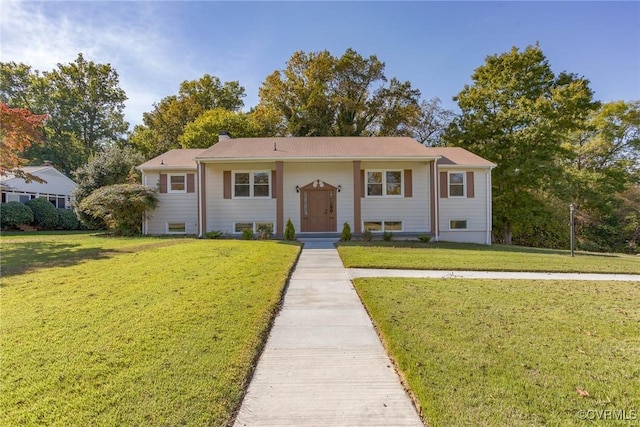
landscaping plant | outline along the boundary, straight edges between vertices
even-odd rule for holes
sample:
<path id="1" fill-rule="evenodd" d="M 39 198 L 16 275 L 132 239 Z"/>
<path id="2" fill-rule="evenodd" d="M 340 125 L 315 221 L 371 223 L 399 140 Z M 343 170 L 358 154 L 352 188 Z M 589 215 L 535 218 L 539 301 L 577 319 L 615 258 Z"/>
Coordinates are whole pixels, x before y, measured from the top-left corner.
<path id="1" fill-rule="evenodd" d="M 54 229 L 58 224 L 58 212 L 56 207 L 44 197 L 37 197 L 39 198 L 31 199 L 24 204 L 31 209 L 33 213 L 35 226 L 45 229 Z"/>
<path id="2" fill-rule="evenodd" d="M 341 241 L 351 241 L 352 235 L 350 226 L 348 222 L 343 223 L 343 227 L 341 235 Z"/>

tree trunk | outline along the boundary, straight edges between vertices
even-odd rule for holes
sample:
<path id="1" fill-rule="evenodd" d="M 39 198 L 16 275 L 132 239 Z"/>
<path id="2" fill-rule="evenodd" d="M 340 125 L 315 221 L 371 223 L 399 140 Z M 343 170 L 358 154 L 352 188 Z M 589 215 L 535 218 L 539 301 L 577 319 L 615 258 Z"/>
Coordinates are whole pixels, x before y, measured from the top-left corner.
<path id="1" fill-rule="evenodd" d="M 506 219 L 504 222 L 504 241 L 505 245 L 512 245 L 512 231 L 510 222 Z"/>

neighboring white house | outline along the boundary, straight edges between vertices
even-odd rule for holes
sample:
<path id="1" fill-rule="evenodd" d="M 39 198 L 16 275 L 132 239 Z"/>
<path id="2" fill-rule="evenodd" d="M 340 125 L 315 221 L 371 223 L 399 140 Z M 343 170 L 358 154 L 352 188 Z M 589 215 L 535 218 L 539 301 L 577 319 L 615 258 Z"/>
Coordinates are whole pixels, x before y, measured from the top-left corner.
<path id="1" fill-rule="evenodd" d="M 398 235 L 430 234 L 436 240 L 491 244 L 491 170 L 494 164 L 461 148 L 441 148 L 425 147 L 409 137 L 339 137 L 231 138 L 220 135 L 220 141 L 209 149 L 171 150 L 139 166 L 144 185 L 159 188 L 159 206 L 146 216 L 143 226 L 144 234 L 201 234 L 214 230 L 238 235 L 246 228 L 272 227 L 276 236 L 282 236 L 287 219 L 291 219 L 298 235 L 339 234 L 345 222 L 349 223 L 354 235 L 368 229 L 377 234 L 387 230 Z"/>
<path id="2" fill-rule="evenodd" d="M 0 176 L 1 203 L 5 203 L 13 201 L 18 201 L 23 203 L 38 197 L 45 197 L 55 206 L 59 208 L 71 208 L 71 193 L 76 186 L 75 182 L 49 164 L 41 166 L 31 166 L 23 167 L 22 170 L 42 179 L 46 182 L 40 183 L 35 181 L 27 182 L 23 179 L 10 174 L 6 176 Z"/>

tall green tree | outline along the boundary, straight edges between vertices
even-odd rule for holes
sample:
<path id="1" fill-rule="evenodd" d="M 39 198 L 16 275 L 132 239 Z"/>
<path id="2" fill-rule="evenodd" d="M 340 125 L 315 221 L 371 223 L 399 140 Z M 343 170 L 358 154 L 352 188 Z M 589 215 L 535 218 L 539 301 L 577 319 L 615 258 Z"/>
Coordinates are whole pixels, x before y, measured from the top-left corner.
<path id="1" fill-rule="evenodd" d="M 544 223 L 540 224 L 540 218 L 553 218 L 553 213 L 546 202 L 547 194 L 552 191 L 564 169 L 557 160 L 569 155 L 563 144 L 571 133 L 581 129 L 590 113 L 597 107 L 587 80 L 565 72 L 556 76 L 539 46 L 529 46 L 522 51 L 515 48 L 503 54 L 488 56 L 484 64 L 476 69 L 472 75 L 472 85 L 466 85 L 455 98 L 461 111 L 443 137 L 447 145 L 463 147 L 498 164 L 493 173 L 493 221 L 497 239 L 511 245 L 514 234 L 531 231 L 531 227 L 545 227 Z"/>
<path id="2" fill-rule="evenodd" d="M 207 148 L 217 143 L 220 131 L 228 131 L 234 138 L 251 137 L 255 137 L 260 135 L 258 126 L 252 119 L 251 115 L 240 112 L 234 112 L 220 108 L 217 108 L 206 111 L 193 121 L 187 124 L 183 134 L 178 138 L 182 148 Z"/>
<path id="3" fill-rule="evenodd" d="M 245 95 L 245 90 L 237 81 L 223 82 L 217 77 L 206 74 L 198 80 L 183 81 L 180 85 L 178 94 L 165 97 L 159 103 L 155 104 L 153 111 L 143 114 L 143 124 L 135 127 L 130 137 L 130 143 L 143 153 L 148 158 L 156 156 L 168 150 L 181 147 L 180 140 L 188 124 L 192 122 L 207 110 L 221 109 L 233 112 L 239 111 L 244 105 L 242 99 Z"/>
<path id="4" fill-rule="evenodd" d="M 38 114 L 47 114 L 49 118 L 45 127 L 44 144 L 30 147 L 24 154 L 33 163 L 39 163 L 45 160 L 49 160 L 67 175 L 86 162 L 88 158 L 104 146 L 122 141 L 128 128 L 128 124 L 124 119 L 124 103 L 127 98 L 124 91 L 119 86 L 119 78 L 117 72 L 108 64 L 99 64 L 87 60 L 79 53 L 74 63 L 60 64 L 53 71 L 41 73 L 25 64 L 2 63 L 0 68 L 2 79 L 0 86 L 0 98 L 13 107 L 27 108 Z"/>
<path id="5" fill-rule="evenodd" d="M 285 69 L 276 71 L 267 77 L 259 91 L 260 99 L 256 111 L 266 110 L 278 116 L 280 124 L 276 128 L 283 130 L 285 135 L 306 136 L 409 135 L 408 123 L 420 115 L 419 90 L 411 88 L 411 83 L 392 78 L 389 82 L 384 74 L 384 64 L 374 54 L 366 58 L 349 48 L 341 57 L 335 57 L 327 51 L 309 53 L 297 52 L 290 58 Z"/>

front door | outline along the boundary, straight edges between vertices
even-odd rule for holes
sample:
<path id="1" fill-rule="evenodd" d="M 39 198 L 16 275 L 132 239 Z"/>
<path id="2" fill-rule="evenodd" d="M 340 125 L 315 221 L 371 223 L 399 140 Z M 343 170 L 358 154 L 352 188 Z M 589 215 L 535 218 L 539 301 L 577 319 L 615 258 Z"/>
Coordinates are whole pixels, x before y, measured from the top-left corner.
<path id="1" fill-rule="evenodd" d="M 306 186 L 301 189 L 301 232 L 336 232 L 336 188 L 319 180 L 317 180 Z"/>

